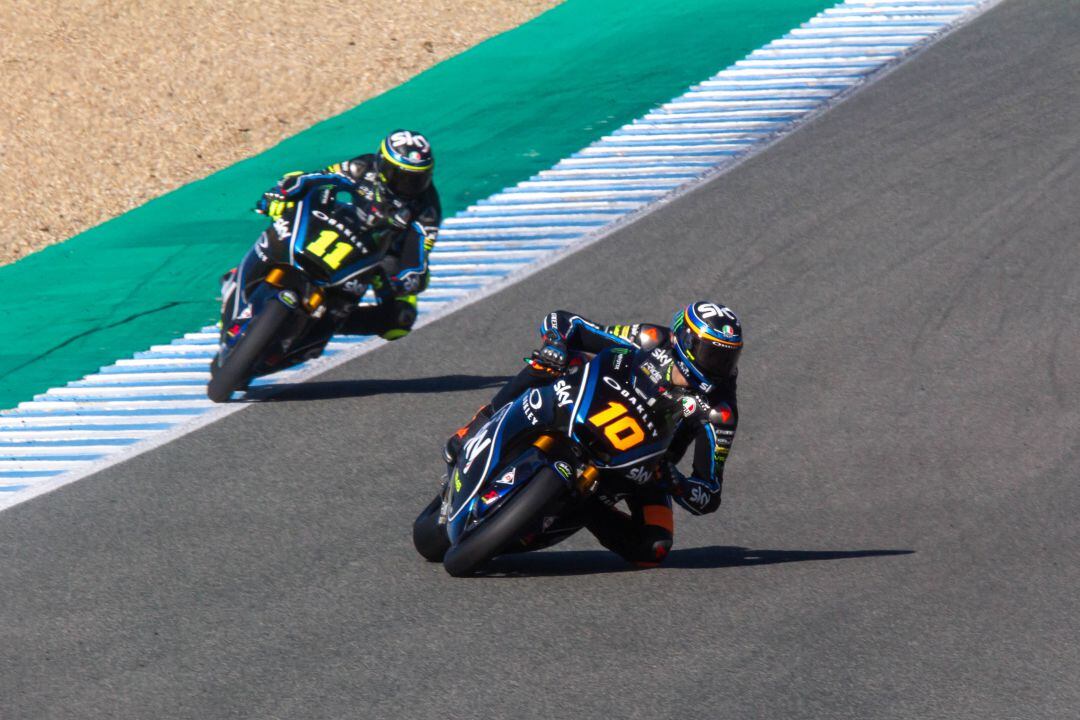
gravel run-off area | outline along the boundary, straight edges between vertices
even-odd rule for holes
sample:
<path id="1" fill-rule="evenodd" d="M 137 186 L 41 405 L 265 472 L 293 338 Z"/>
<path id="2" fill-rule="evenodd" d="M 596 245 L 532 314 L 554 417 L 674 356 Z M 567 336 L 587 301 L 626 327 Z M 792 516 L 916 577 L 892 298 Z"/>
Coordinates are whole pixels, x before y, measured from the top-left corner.
<path id="1" fill-rule="evenodd" d="M 0 97 L 0 180 L 8 198 L 0 206 L 0 222 L 8 237 L 0 247 L 1 265 L 98 224 L 166 192 L 257 153 L 319 121 L 343 111 L 496 34 L 517 26 L 559 3 L 555 0 L 400 0 L 383 3 L 299 0 L 236 3 L 82 0 L 74 2 L 16 0 L 0 3 L 0 63 L 5 85 Z"/>

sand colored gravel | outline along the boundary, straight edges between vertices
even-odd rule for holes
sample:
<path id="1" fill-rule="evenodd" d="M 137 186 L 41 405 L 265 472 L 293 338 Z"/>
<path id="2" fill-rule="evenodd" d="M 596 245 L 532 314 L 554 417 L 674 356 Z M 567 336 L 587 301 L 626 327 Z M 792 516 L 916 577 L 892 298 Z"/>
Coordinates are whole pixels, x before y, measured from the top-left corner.
<path id="1" fill-rule="evenodd" d="M 490 36 L 519 25 L 555 5 L 559 0 L 392 0 L 383 4 L 329 0 L 261 0 L 257 2 L 141 2 L 110 0 L 6 0 L 0 3 L 0 180 L 7 196 L 0 206 L 0 223 L 7 237 L 0 251 L 0 265 L 106 220 L 163 193 L 254 154 L 320 120 L 346 110 Z"/>

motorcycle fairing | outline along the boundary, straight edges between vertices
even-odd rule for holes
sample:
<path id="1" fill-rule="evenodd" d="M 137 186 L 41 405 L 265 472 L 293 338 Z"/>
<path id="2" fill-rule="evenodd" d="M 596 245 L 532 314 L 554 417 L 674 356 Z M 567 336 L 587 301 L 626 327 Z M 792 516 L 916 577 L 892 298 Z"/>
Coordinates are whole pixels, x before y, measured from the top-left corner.
<path id="1" fill-rule="evenodd" d="M 289 290 L 281 290 L 261 282 L 248 294 L 238 287 L 237 292 L 239 310 L 234 313 L 230 326 L 223 329 L 219 358 L 224 358 L 237 344 L 255 318 L 262 314 L 268 302 L 280 302 L 290 308 L 296 308 L 299 301 L 295 293 Z M 283 360 L 289 349 L 281 342 L 277 342 L 277 347 L 270 346 L 267 356 L 277 356 Z M 262 374 L 265 369 L 256 367 L 254 375 Z M 284 333 L 283 338 L 292 338 L 292 333 Z"/>
<path id="2" fill-rule="evenodd" d="M 488 516 L 512 494 L 524 486 L 542 467 L 549 466 L 555 469 L 555 463 L 524 443 L 524 439 L 540 430 L 552 428 L 555 423 L 555 394 L 551 386 L 529 390 L 496 412 L 491 419 L 467 440 L 451 473 L 445 511 L 448 535 L 454 543 L 470 525 Z M 507 452 L 516 446 L 522 450 L 508 462 L 504 461 Z M 511 469 L 514 473 L 513 483 L 499 482 Z M 495 499 L 489 495 L 493 490 L 496 494 Z"/>
<path id="3" fill-rule="evenodd" d="M 529 390 L 496 412 L 489 421 L 468 438 L 451 473 L 443 510 L 449 539 L 454 544 L 485 518 L 489 518 L 544 467 L 549 467 L 565 480 L 573 496 L 577 496 L 577 467 L 539 451 L 528 442 L 542 432 L 561 433 L 587 450 L 591 462 L 600 470 L 625 471 L 637 465 L 647 464 L 666 451 L 674 428 L 634 390 L 634 373 L 625 353 L 604 351 L 584 365 L 581 372 L 568 374 L 549 385 Z M 547 546 L 573 533 L 581 524 L 572 518 L 561 517 L 563 508 L 551 508 L 551 516 L 537 519 L 537 525 L 523 534 L 521 549 Z M 632 447 L 615 448 L 609 437 L 614 421 L 624 428 L 639 428 L 643 438 Z M 512 472 L 512 482 L 498 482 Z M 615 431 L 616 443 L 626 438 Z"/>
<path id="4" fill-rule="evenodd" d="M 312 208 L 310 195 L 298 203 L 295 216 L 297 220 L 291 236 L 289 252 L 291 264 L 301 269 L 310 269 L 313 263 L 321 270 L 327 287 L 337 287 L 376 267 L 384 258 L 388 244 L 386 233 L 374 233 L 345 225 L 334 214 L 334 208 L 328 213 L 318 208 Z M 332 257 L 341 263 L 331 262 Z M 336 204 L 341 208 L 347 204 Z"/>
<path id="5" fill-rule="evenodd" d="M 662 421 L 661 413 L 651 412 L 650 397 L 637 389 L 632 364 L 618 348 L 604 350 L 585 366 L 579 400 L 575 403 L 567 432 L 572 439 L 590 450 L 599 469 L 625 469 L 663 454 L 669 445 L 672 428 Z M 632 445 L 617 446 L 618 434 L 610 432 L 614 423 L 622 423 L 625 428 L 641 432 L 641 440 Z"/>

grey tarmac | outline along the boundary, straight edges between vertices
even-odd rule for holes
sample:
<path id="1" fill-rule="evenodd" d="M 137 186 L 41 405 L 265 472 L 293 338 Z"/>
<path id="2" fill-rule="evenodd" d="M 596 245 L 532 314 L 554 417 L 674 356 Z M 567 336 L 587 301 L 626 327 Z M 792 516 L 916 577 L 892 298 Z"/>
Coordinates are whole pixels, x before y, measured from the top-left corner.
<path id="1" fill-rule="evenodd" d="M 1 718 L 830 718 L 1069 718 L 1080 708 L 1080 472 L 1080 255 L 1076 215 L 1080 186 L 1080 14 L 1068 0 L 1009 0 L 749 162 L 536 276 L 323 377 L 131 461 L 0 514 L 0 714 Z M 442 439 L 482 404 L 532 347 L 542 313 L 560 306 L 606 322 L 665 321 L 675 307 L 697 297 L 724 301 L 742 313 L 748 341 L 740 380 L 740 424 L 720 513 L 698 519 L 677 513 L 676 548 L 662 569 L 635 572 L 584 535 L 548 552 L 500 560 L 493 575 L 457 581 L 414 555 L 408 530 L 413 516 L 437 489 Z"/>

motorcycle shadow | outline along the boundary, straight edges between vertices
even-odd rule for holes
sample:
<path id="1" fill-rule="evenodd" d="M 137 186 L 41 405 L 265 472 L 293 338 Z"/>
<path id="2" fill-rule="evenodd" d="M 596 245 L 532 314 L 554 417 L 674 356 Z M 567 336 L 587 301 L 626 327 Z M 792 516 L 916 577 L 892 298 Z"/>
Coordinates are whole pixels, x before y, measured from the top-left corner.
<path id="1" fill-rule="evenodd" d="M 386 394 L 420 394 L 464 391 L 500 387 L 510 380 L 510 376 L 489 376 L 457 374 L 422 378 L 396 379 L 375 379 L 328 381 L 316 381 L 292 384 L 264 385 L 250 388 L 246 395 L 247 400 L 278 402 L 303 401 L 352 398 Z"/>
<path id="2" fill-rule="evenodd" d="M 829 551 L 751 549 L 737 546 L 707 546 L 672 550 L 660 567 L 671 569 L 711 569 L 821 560 L 833 560 L 913 554 L 915 550 L 901 549 L 849 550 Z M 500 556 L 490 563 L 483 575 L 501 578 L 597 574 L 635 571 L 640 570 L 613 553 L 605 550 L 582 551 L 549 551 Z"/>

